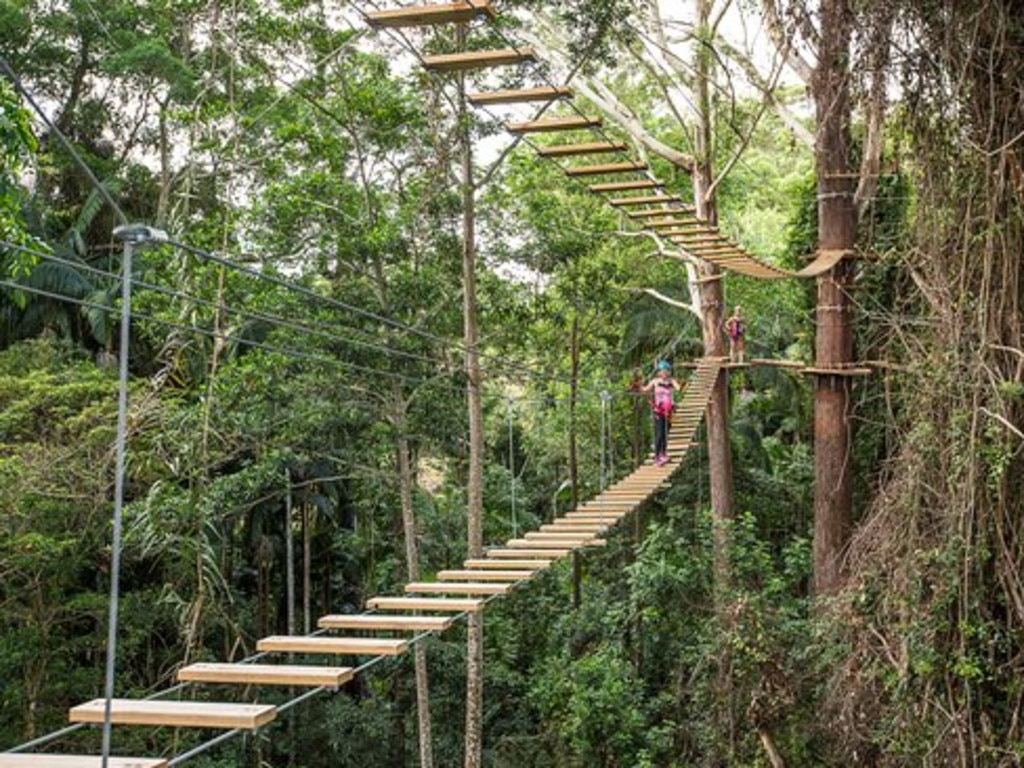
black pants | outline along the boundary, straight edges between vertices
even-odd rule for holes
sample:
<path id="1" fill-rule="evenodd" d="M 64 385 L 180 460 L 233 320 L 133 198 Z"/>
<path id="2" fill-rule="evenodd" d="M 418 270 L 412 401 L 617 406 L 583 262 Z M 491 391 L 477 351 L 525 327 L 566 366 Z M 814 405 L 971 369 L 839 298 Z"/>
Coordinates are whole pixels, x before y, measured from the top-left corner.
<path id="1" fill-rule="evenodd" d="M 669 418 L 665 415 L 654 414 L 654 452 L 656 456 L 667 453 L 667 444 L 669 425 Z"/>

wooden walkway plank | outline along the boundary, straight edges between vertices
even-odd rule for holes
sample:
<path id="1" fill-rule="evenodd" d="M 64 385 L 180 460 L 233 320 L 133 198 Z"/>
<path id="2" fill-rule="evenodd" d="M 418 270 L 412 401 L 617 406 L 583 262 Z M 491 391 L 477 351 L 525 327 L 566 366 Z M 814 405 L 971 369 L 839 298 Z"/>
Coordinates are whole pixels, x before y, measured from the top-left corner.
<path id="1" fill-rule="evenodd" d="M 621 182 L 608 182 L 588 185 L 588 190 L 594 193 L 600 193 L 648 189 L 652 189 L 664 187 L 663 183 L 654 180 L 646 179 Z"/>
<path id="2" fill-rule="evenodd" d="M 584 155 L 627 151 L 628 147 L 625 142 L 598 141 L 570 144 L 543 146 L 536 148 L 538 155 L 545 157 L 567 157 Z"/>
<path id="3" fill-rule="evenodd" d="M 564 86 L 547 86 L 543 87 L 475 92 L 468 93 L 466 97 L 469 102 L 477 106 L 483 106 L 540 102 L 549 102 L 559 99 L 570 98 L 574 95 L 572 88 Z"/>
<path id="4" fill-rule="evenodd" d="M 602 118 L 577 117 L 558 117 L 544 118 L 523 122 L 509 122 L 505 124 L 505 130 L 515 134 L 589 129 L 600 127 L 603 123 Z"/>
<path id="5" fill-rule="evenodd" d="M 454 621 L 452 617 L 440 616 L 410 616 L 375 614 L 335 614 L 322 616 L 318 621 L 318 627 L 322 629 L 337 630 L 396 631 L 420 632 L 429 631 L 443 631 L 449 628 Z"/>
<path id="6" fill-rule="evenodd" d="M 614 198 L 609 199 L 607 202 L 614 207 L 626 207 L 634 205 L 655 205 L 661 203 L 674 203 L 683 201 L 678 195 L 667 195 L 645 196 L 637 196 Z"/>
<path id="7" fill-rule="evenodd" d="M 196 663 L 179 670 L 177 676 L 180 682 L 270 685 L 304 686 L 336 688 L 351 680 L 354 675 L 354 669 L 347 667 L 329 667 L 306 665 L 286 665 L 207 663 Z"/>
<path id="8" fill-rule="evenodd" d="M 492 20 L 496 17 L 496 12 L 489 2 L 479 2 L 472 0 L 468 2 L 461 2 L 419 6 L 373 11 L 366 14 L 367 23 L 372 27 L 383 28 L 398 28 L 469 22 L 481 17 Z"/>
<path id="9" fill-rule="evenodd" d="M 259 728 L 275 719 L 277 711 L 275 707 L 268 705 L 155 700 L 114 699 L 112 703 L 111 722 L 118 725 L 167 726 L 249 730 Z M 75 723 L 104 723 L 105 699 L 96 699 L 72 708 L 69 712 L 69 721 Z"/>
<path id="10" fill-rule="evenodd" d="M 481 610 L 485 606 L 485 601 L 481 599 L 465 598 L 432 598 L 379 596 L 367 600 L 367 606 L 372 609 L 381 610 L 404 610 L 450 612 L 461 613 Z"/>
<path id="11" fill-rule="evenodd" d="M 29 753 L 0 753 L 0 768 L 102 768 L 102 756 Z M 109 756 L 107 764 L 109 768 L 165 768 L 168 764 L 167 760 L 158 758 L 119 757 Z"/>
<path id="12" fill-rule="evenodd" d="M 535 572 L 548 568 L 552 565 L 553 560 L 547 559 L 531 559 L 518 560 L 512 559 L 506 559 L 498 561 L 487 559 L 467 559 L 463 564 L 466 569 L 476 570 L 481 569 L 485 570 L 502 569 L 531 570 Z"/>
<path id="13" fill-rule="evenodd" d="M 463 71 L 488 67 L 516 65 L 537 60 L 534 49 L 528 48 L 474 51 L 457 53 L 428 55 L 423 57 L 422 61 L 426 68 L 434 71 L 449 72 Z"/>
<path id="14" fill-rule="evenodd" d="M 516 559 L 543 558 L 547 559 L 566 556 L 571 552 L 571 548 L 557 549 L 539 549 L 499 548 L 486 551 L 487 557 L 498 559 Z"/>
<path id="15" fill-rule="evenodd" d="M 489 582 L 461 582 L 439 581 L 437 582 L 414 582 L 406 584 L 404 588 L 405 593 L 434 594 L 489 595 L 503 595 L 508 593 L 514 585 L 509 583 Z"/>
<path id="16" fill-rule="evenodd" d="M 514 583 L 531 579 L 537 572 L 533 570 L 505 569 L 488 570 L 478 569 L 456 569 L 439 571 L 436 576 L 439 581 L 462 581 L 479 582 L 483 581 L 510 582 Z"/>
<path id="17" fill-rule="evenodd" d="M 634 162 L 613 163 L 571 167 L 563 169 L 565 174 L 570 177 L 579 177 L 593 175 L 600 175 L 637 172 L 643 171 L 647 169 L 648 165 L 642 162 Z"/>
<path id="18" fill-rule="evenodd" d="M 408 649 L 408 641 L 403 639 L 381 638 L 361 638 L 318 636 L 282 636 L 264 637 L 257 642 L 257 650 L 264 652 L 279 652 L 342 655 L 400 655 Z"/>

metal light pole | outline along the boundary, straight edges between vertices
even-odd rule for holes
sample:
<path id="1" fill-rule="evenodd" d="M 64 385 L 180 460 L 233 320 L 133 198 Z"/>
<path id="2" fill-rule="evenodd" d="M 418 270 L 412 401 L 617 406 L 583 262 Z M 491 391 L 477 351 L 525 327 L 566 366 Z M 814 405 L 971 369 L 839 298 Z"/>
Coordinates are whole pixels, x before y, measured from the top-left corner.
<path id="1" fill-rule="evenodd" d="M 125 455 L 126 451 L 128 371 L 131 307 L 132 264 L 135 246 L 148 243 L 167 242 L 167 235 L 164 231 L 138 224 L 120 226 L 114 229 L 112 236 L 123 243 L 121 322 L 120 326 L 118 408 L 116 447 L 115 488 L 108 629 L 105 677 L 105 702 L 102 741 L 101 766 L 107 768 L 110 755 L 112 731 L 112 703 L 114 696 L 114 686 L 121 561 Z"/>

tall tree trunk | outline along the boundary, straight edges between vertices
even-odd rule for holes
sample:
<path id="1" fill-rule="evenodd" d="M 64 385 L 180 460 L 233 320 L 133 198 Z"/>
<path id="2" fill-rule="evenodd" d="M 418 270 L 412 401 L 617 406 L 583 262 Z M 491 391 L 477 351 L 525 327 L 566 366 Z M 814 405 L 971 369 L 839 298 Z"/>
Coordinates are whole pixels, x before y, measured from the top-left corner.
<path id="1" fill-rule="evenodd" d="M 848 67 L 853 16 L 847 0 L 823 0 L 821 4 L 821 39 L 813 89 L 816 106 L 817 128 L 816 165 L 818 180 L 819 248 L 823 250 L 846 250 L 854 248 L 856 237 L 856 211 L 853 193 L 853 181 L 849 174 L 850 110 Z M 827 593 L 838 587 L 842 578 L 842 560 L 852 525 L 850 378 L 837 376 L 818 376 L 814 404 L 815 480 L 814 555 L 814 586 L 817 593 Z M 838 367 L 853 360 L 851 306 L 847 289 L 853 278 L 852 263 L 846 259 L 818 279 L 816 365 L 823 368 Z"/>
<path id="2" fill-rule="evenodd" d="M 579 384 L 578 380 L 580 355 L 579 346 L 579 321 L 578 314 L 574 309 L 570 332 L 570 366 L 569 428 L 568 465 L 570 489 L 570 508 L 575 510 L 579 500 L 578 484 L 579 480 L 578 461 L 578 452 L 577 405 Z"/>
<path id="3" fill-rule="evenodd" d="M 462 156 L 463 226 L 463 290 L 464 336 L 469 429 L 469 466 L 467 496 L 467 518 L 468 551 L 471 559 L 483 556 L 483 437 L 482 378 L 478 347 L 479 342 L 475 266 L 475 191 L 470 124 L 465 95 L 465 77 L 459 76 L 458 111 Z M 480 768 L 482 759 L 483 658 L 483 614 L 471 611 L 468 622 L 467 637 L 467 670 L 465 748 L 465 768 Z M 466 27 L 460 23 L 458 31 L 460 49 L 464 48 Z"/>
<path id="4" fill-rule="evenodd" d="M 711 51 L 712 32 L 709 27 L 713 3 L 709 0 L 697 0 L 698 29 L 694 53 L 694 103 L 696 108 L 695 147 L 695 163 L 693 173 L 694 194 L 697 216 L 713 225 L 717 223 L 717 210 L 713 190 L 713 107 L 710 95 L 713 61 Z M 733 518 L 734 494 L 729 429 L 728 372 L 722 371 L 715 385 L 706 414 L 709 462 L 711 506 L 715 525 L 714 542 L 714 563 L 717 586 L 723 585 L 727 581 L 728 570 L 724 536 L 727 525 Z M 709 262 L 701 261 L 699 270 L 703 336 L 705 355 L 709 357 L 723 357 L 727 354 L 723 330 L 725 317 L 724 296 L 720 269 Z"/>
<path id="5" fill-rule="evenodd" d="M 400 493 L 400 500 L 408 577 L 409 581 L 418 581 L 420 577 L 418 549 L 418 538 L 413 498 L 414 482 L 404 400 L 399 382 L 393 384 L 393 400 L 395 407 L 393 418 L 396 431 L 396 443 Z M 421 642 L 414 645 L 414 656 L 420 761 L 421 768 L 433 768 L 432 735 L 428 671 L 425 645 Z"/>

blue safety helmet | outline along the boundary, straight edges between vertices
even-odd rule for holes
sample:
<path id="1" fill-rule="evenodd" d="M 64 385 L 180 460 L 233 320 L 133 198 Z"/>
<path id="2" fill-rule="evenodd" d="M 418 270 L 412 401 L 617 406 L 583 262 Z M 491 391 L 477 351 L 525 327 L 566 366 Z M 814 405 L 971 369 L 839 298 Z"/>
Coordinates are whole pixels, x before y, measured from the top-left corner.
<path id="1" fill-rule="evenodd" d="M 671 370 L 671 366 L 669 362 L 665 360 L 662 360 L 657 363 L 657 371 L 663 371 L 661 370 L 667 371 Z"/>

